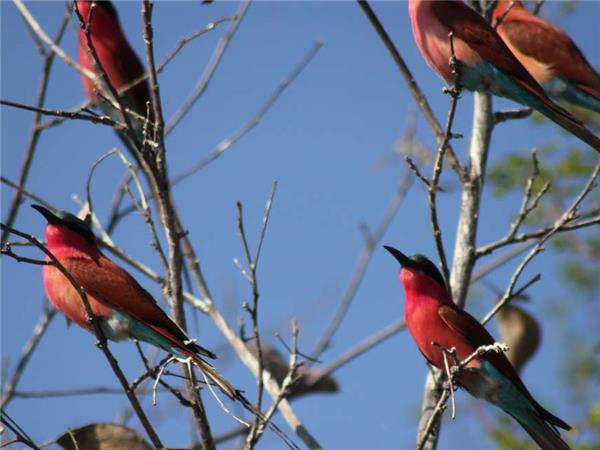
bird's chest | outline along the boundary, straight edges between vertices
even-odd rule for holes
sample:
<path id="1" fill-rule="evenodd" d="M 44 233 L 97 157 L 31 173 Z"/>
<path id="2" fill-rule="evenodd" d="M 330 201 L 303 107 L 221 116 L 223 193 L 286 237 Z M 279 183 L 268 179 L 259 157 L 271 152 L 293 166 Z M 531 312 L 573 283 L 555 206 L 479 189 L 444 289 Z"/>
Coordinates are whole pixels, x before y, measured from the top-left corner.
<path id="1" fill-rule="evenodd" d="M 43 275 L 45 290 L 48 297 L 52 305 L 69 319 L 84 328 L 89 328 L 86 312 L 81 296 L 71 283 L 56 267 L 50 266 L 45 266 L 43 270 Z M 87 292 L 87 298 L 94 315 L 100 318 L 109 317 L 114 313 L 112 309 L 99 302 L 91 293 Z M 75 262 L 67 260 L 60 261 L 71 274 L 75 273 L 74 267 Z"/>
<path id="2" fill-rule="evenodd" d="M 430 66 L 440 74 L 448 83 L 452 83 L 455 77 L 450 66 L 450 59 L 454 55 L 462 69 L 461 77 L 472 77 L 476 75 L 479 79 L 481 75 L 477 73 L 471 74 L 471 69 L 482 63 L 481 58 L 461 39 L 454 36 L 452 42 L 452 47 L 451 49 L 449 34 L 451 30 L 438 22 L 427 20 L 425 26 L 419 28 L 417 32 L 418 33 L 417 42 L 423 55 Z M 466 80 L 465 87 L 471 89 L 472 80 Z M 463 84 L 462 78 L 460 83 Z M 482 81 L 477 79 L 478 82 Z"/>
<path id="3" fill-rule="evenodd" d="M 450 328 L 440 317 L 438 313 L 439 304 L 435 302 L 428 303 L 427 299 L 421 299 L 418 307 L 411 308 L 407 308 L 405 312 L 405 319 L 410 333 L 419 349 L 429 362 L 441 370 L 445 370 L 444 352 L 440 347 L 447 349 L 456 349 L 456 357 L 460 361 L 468 357 L 474 350 L 470 344 L 464 340 L 460 334 Z M 446 353 L 446 359 L 449 366 L 456 365 L 456 361 Z M 467 367 L 476 368 L 480 365 L 477 357 Z"/>
<path id="4" fill-rule="evenodd" d="M 451 72 L 449 66 L 449 60 L 451 53 L 448 38 L 448 33 L 446 29 L 438 24 L 430 24 L 429 26 L 418 29 L 418 35 L 417 42 L 428 64 L 442 76 L 447 81 L 451 81 Z"/>

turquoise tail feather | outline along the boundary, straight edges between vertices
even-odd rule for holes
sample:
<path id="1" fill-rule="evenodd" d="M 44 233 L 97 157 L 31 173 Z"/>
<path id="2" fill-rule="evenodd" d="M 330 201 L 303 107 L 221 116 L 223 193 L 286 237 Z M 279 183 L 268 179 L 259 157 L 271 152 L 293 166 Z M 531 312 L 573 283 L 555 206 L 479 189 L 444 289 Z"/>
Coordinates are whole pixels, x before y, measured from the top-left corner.
<path id="1" fill-rule="evenodd" d="M 572 83 L 558 77 L 554 77 L 548 82 L 543 84 L 544 89 L 552 96 L 578 106 L 600 113 L 600 99 L 581 89 Z"/>
<path id="2" fill-rule="evenodd" d="M 595 149 L 600 152 L 600 138 L 588 129 L 568 112 L 551 101 L 548 97 L 536 95 L 514 80 L 511 76 L 489 63 L 483 62 L 474 67 L 469 67 L 463 64 L 459 64 L 460 84 L 468 90 L 489 92 L 495 95 L 507 98 L 534 109 L 538 111 Z"/>
<path id="3" fill-rule="evenodd" d="M 114 311 L 112 316 L 101 321 L 101 327 L 104 334 L 107 339 L 115 341 L 119 341 L 131 338 L 151 344 L 181 359 L 186 359 L 188 356 L 183 353 L 180 349 L 176 347 L 166 338 L 142 323 L 119 311 Z"/>
<path id="4" fill-rule="evenodd" d="M 500 372 L 488 360 L 483 360 L 481 368 L 477 370 L 478 377 L 474 378 L 465 389 L 475 397 L 483 398 L 500 408 L 517 420 L 534 441 L 544 450 L 570 450 L 569 446 L 561 437 L 556 426 L 570 430 L 570 426 L 547 411 L 532 398 L 525 396 L 512 381 L 507 378 Z"/>
<path id="5" fill-rule="evenodd" d="M 568 444 L 563 440 L 558 432 L 550 427 L 538 416 L 531 414 L 526 420 L 522 420 L 514 416 L 513 416 L 537 444 L 544 450 L 571 450 Z"/>
<path id="6" fill-rule="evenodd" d="M 158 333 L 141 322 L 119 311 L 114 311 L 111 316 L 102 320 L 101 325 L 103 332 L 108 339 L 118 341 L 130 338 L 145 342 L 155 346 L 180 359 L 184 360 L 190 358 L 195 365 L 199 367 L 202 372 L 232 400 L 239 400 L 243 397 L 237 389 L 221 376 L 214 367 L 199 356 L 194 349 L 192 344 L 175 345 L 172 341 Z M 211 356 L 210 352 L 204 356 Z"/>

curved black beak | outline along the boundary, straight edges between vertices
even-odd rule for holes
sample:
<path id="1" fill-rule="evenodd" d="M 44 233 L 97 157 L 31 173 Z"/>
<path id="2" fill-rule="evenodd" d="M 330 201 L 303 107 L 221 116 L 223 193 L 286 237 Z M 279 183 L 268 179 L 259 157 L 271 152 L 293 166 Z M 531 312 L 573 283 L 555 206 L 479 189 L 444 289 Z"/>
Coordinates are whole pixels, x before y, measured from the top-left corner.
<path id="1" fill-rule="evenodd" d="M 49 210 L 41 205 L 34 204 L 30 206 L 35 209 L 43 215 L 46 219 L 49 224 L 58 224 L 63 222 L 61 219 Z"/>
<path id="2" fill-rule="evenodd" d="M 412 260 L 405 255 L 401 252 L 393 247 L 384 245 L 383 247 L 395 257 L 402 267 L 411 267 L 413 264 Z"/>

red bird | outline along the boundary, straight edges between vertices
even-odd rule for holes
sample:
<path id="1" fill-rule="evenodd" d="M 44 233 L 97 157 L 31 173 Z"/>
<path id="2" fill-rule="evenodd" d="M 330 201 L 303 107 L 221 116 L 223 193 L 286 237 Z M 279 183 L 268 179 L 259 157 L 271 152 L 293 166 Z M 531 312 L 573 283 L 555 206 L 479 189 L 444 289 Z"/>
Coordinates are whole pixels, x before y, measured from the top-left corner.
<path id="1" fill-rule="evenodd" d="M 513 53 L 548 94 L 557 98 L 600 113 L 600 77 L 570 37 L 562 30 L 556 26 L 541 19 L 528 11 L 520 1 L 499 0 L 493 12 L 492 23 L 498 23 L 496 30 Z"/>
<path id="2" fill-rule="evenodd" d="M 93 10 L 91 0 L 77 0 L 75 5 L 86 26 L 91 16 L 89 31 L 90 38 L 99 60 L 106 73 L 111 84 L 119 94 L 124 107 L 129 109 L 145 118 L 147 114 L 147 104 L 151 99 L 147 80 L 142 81 L 130 88 L 126 88 L 129 84 L 144 74 L 145 70 L 140 60 L 126 38 L 120 24 L 116 9 L 110 1 L 96 1 Z M 92 80 L 82 75 L 83 85 L 90 101 L 99 106 L 108 115 L 116 120 L 121 120 L 120 114 L 113 108 L 111 104 L 98 96 L 98 89 Z M 79 59 L 82 66 L 94 73 L 98 74 L 93 57 L 89 49 L 88 42 L 84 32 L 80 28 L 79 33 Z M 143 138 L 143 129 L 144 121 L 130 115 L 130 120 L 139 141 Z M 119 132 L 119 136 L 130 150 L 134 149 L 127 137 Z M 152 120 L 152 108 L 150 108 L 150 120 Z"/>
<path id="3" fill-rule="evenodd" d="M 481 346 L 494 344 L 494 339 L 478 321 L 466 312 L 456 306 L 446 288 L 443 277 L 435 265 L 423 255 L 416 255 L 408 257 L 393 247 L 384 246 L 397 260 L 401 264 L 400 278 L 405 290 L 405 322 L 410 333 L 421 352 L 430 363 L 445 372 L 444 356 L 441 347 L 432 344 L 433 342 L 448 349 L 455 348 L 458 359 L 462 361 L 472 354 Z M 459 375 L 457 383 L 475 397 L 484 399 L 502 409 L 518 421 L 543 450 L 568 450 L 569 446 L 563 441 L 555 427 L 569 430 L 570 426 L 546 410 L 534 399 L 505 355 L 493 352 L 474 358 Z M 454 365 L 454 361 L 450 358 L 449 365 Z"/>
<path id="4" fill-rule="evenodd" d="M 160 308 L 155 300 L 131 275 L 100 252 L 95 237 L 87 223 L 67 212 L 60 211 L 55 214 L 40 205 L 31 205 L 45 217 L 48 223 L 45 232 L 48 249 L 85 291 L 93 313 L 98 320 L 105 338 L 116 341 L 134 339 L 149 343 L 183 360 L 190 359 L 212 383 L 219 387 L 222 392 L 231 399 L 240 402 L 243 407 L 263 420 L 265 416 L 259 411 L 211 365 L 202 358 L 216 358 L 214 353 L 198 345 Z M 45 265 L 42 272 L 46 293 L 52 305 L 70 320 L 91 331 L 81 297 L 68 279 L 53 265 Z M 297 445 L 274 423 L 269 421 L 268 425 L 291 449 L 298 449 Z"/>
<path id="5" fill-rule="evenodd" d="M 70 213 L 62 211 L 55 214 L 40 205 L 31 205 L 45 217 L 48 223 L 45 232 L 48 249 L 86 292 L 94 316 L 99 319 L 100 326 L 106 338 L 116 341 L 127 339 L 137 339 L 152 344 L 181 359 L 189 359 L 230 398 L 246 404 L 247 400 L 208 363 L 202 357 L 217 358 L 212 352 L 194 343 L 187 335 L 158 305 L 154 298 L 126 271 L 100 252 L 94 235 L 86 223 Z M 52 305 L 69 319 L 85 329 L 90 329 L 81 297 L 66 277 L 52 264 L 43 267 L 43 277 L 46 293 Z"/>
<path id="6" fill-rule="evenodd" d="M 434 70 L 449 84 L 455 82 L 449 63 L 452 53 L 448 34 L 452 32 L 453 37 L 454 55 L 458 61 L 459 83 L 462 87 L 472 91 L 488 92 L 498 96 L 505 97 L 535 109 L 600 152 L 600 139 L 569 113 L 549 99 L 541 87 L 512 53 L 495 30 L 475 11 L 465 4 L 462 0 L 447 1 L 408 0 L 408 8 L 414 37 L 421 53 L 428 64 Z"/>

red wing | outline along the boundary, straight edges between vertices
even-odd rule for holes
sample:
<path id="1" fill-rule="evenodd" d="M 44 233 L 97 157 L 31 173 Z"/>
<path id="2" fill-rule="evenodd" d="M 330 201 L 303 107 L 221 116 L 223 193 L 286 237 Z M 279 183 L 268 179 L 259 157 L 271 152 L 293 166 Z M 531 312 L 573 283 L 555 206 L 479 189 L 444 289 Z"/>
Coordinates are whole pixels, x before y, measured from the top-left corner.
<path id="1" fill-rule="evenodd" d="M 571 81 L 597 98 L 600 98 L 600 76 L 596 73 L 580 50 L 566 34 L 555 27 L 540 20 L 522 20 L 510 18 L 501 25 L 502 32 L 510 43 L 522 53 L 538 61 L 551 67 L 561 77 Z"/>
<path id="2" fill-rule="evenodd" d="M 115 82 L 117 89 L 125 86 L 145 73 L 145 69 L 137 55 L 127 42 L 120 44 L 118 50 L 112 59 L 113 61 L 115 73 L 118 73 L 118 82 Z M 129 106 L 142 116 L 146 117 L 146 102 L 150 100 L 150 94 L 147 79 L 128 89 L 124 96 L 133 100 Z M 152 106 L 149 111 L 152 112 Z"/>
<path id="3" fill-rule="evenodd" d="M 538 97 L 547 98 L 543 90 L 535 80 L 512 53 L 495 30 L 475 11 L 461 1 L 432 1 L 432 8 L 438 20 L 452 31 L 455 36 L 463 41 L 485 60 L 493 64 L 506 73 L 510 75 L 522 86 Z"/>
<path id="4" fill-rule="evenodd" d="M 477 348 L 482 345 L 489 345 L 494 343 L 494 339 L 483 326 L 474 318 L 471 315 L 455 306 L 449 306 L 445 305 L 438 308 L 438 314 L 445 324 L 455 332 L 461 335 L 473 348 Z M 498 353 L 493 352 L 485 354 L 481 357 L 489 362 L 513 383 L 532 404 L 543 419 L 555 425 L 568 430 L 570 426 L 560 419 L 550 413 L 540 406 L 532 396 L 507 358 L 504 353 Z"/>
<path id="5" fill-rule="evenodd" d="M 453 306 L 444 305 L 439 308 L 438 313 L 440 317 L 448 327 L 460 335 L 475 349 L 483 345 L 489 345 L 494 344 L 495 340 L 482 324 L 468 313 Z M 504 353 L 489 352 L 481 357 L 487 360 L 493 364 L 498 370 L 512 381 L 526 397 L 533 401 L 535 401 L 523 383 L 516 371 L 510 363 Z"/>
<path id="6" fill-rule="evenodd" d="M 185 332 L 159 307 L 152 295 L 139 285 L 135 279 L 126 271 L 104 256 L 100 256 L 97 262 L 90 259 L 79 259 L 68 262 L 65 266 L 81 286 L 98 300 L 115 309 L 143 323 L 167 339 L 176 346 L 190 351 L 194 351 L 208 357 L 216 357 L 213 353 L 195 344 L 185 344 L 189 339 Z"/>

